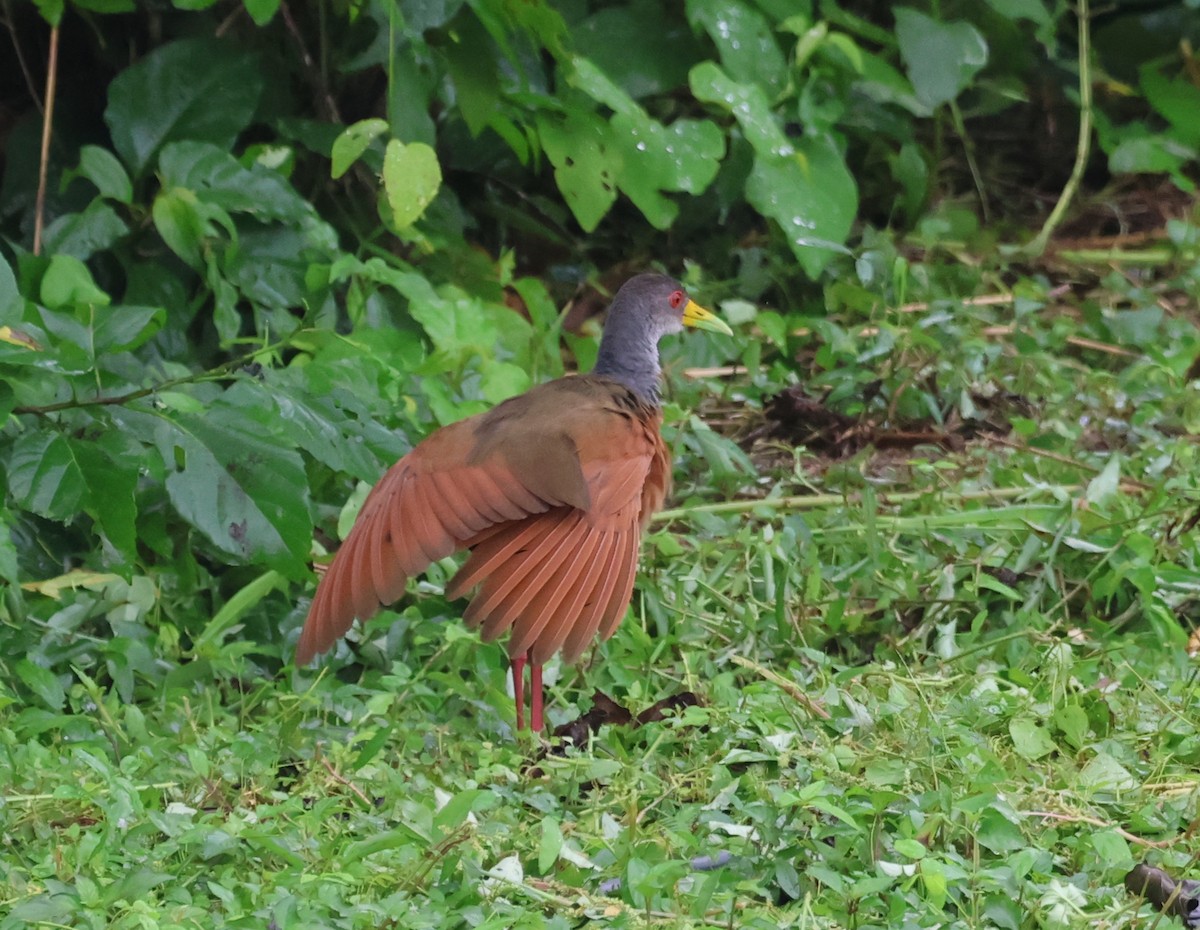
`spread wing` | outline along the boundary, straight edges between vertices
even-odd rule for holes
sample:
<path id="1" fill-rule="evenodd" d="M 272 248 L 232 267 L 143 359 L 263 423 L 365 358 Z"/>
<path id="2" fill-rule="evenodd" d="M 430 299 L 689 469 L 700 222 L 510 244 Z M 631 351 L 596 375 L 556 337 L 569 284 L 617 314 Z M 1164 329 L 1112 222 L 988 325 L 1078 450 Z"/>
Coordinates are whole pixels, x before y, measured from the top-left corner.
<path id="1" fill-rule="evenodd" d="M 517 656 L 531 649 L 533 662 L 542 663 L 561 648 L 569 662 L 578 656 L 597 633 L 609 636 L 624 614 L 631 595 L 642 525 L 666 497 L 670 459 L 658 433 L 658 412 L 639 403 L 627 389 L 606 379 L 579 377 L 549 382 L 482 414 L 438 430 L 394 465 L 372 490 L 354 526 L 319 585 L 296 651 L 298 664 L 331 647 L 357 617 L 364 620 L 402 595 L 409 577 L 458 549 L 471 548 L 471 555 L 447 590 L 455 597 L 478 585 L 480 590 L 464 615 L 490 640 L 511 629 L 510 653 Z"/>

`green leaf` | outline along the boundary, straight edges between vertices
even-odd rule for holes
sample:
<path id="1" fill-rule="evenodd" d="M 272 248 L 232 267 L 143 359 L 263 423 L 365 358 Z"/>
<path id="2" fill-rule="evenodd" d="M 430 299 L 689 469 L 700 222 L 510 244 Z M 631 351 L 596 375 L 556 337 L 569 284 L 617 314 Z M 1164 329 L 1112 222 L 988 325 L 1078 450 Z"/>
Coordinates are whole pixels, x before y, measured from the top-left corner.
<path id="1" fill-rule="evenodd" d="M 1183 142 L 1194 147 L 1200 147 L 1200 121 L 1196 118 L 1200 110 L 1200 88 L 1184 77 L 1169 79 L 1155 65 L 1147 64 L 1140 68 L 1140 86 L 1147 100 L 1154 109 L 1170 123 L 1173 136 Z"/>
<path id="2" fill-rule="evenodd" d="M 312 533 L 307 480 L 300 456 L 278 439 L 266 412 L 216 404 L 201 414 L 166 407 L 152 414 L 125 408 L 114 413 L 114 418 L 141 440 L 154 443 L 167 469 L 166 490 L 178 513 L 225 553 L 247 563 L 265 563 L 289 577 L 299 577 L 304 570 Z"/>
<path id="3" fill-rule="evenodd" d="M 249 167 L 244 166 L 227 152 L 207 142 L 175 142 L 164 146 L 160 155 L 159 168 L 165 187 L 188 190 L 195 193 L 198 201 L 205 205 L 214 205 L 224 211 L 249 214 L 263 220 L 278 220 L 295 223 L 312 219 L 315 213 L 310 204 L 304 200 L 281 174 L 256 162 Z M 330 232 L 329 238 L 332 245 L 333 236 Z"/>
<path id="4" fill-rule="evenodd" d="M 433 826 L 444 833 L 455 830 L 464 823 L 475 809 L 483 809 L 494 803 L 495 796 L 492 792 L 476 788 L 470 788 L 458 792 L 437 811 L 433 819 Z"/>
<path id="5" fill-rule="evenodd" d="M 562 848 L 564 839 L 558 820 L 551 816 L 546 816 L 541 823 L 541 838 L 539 846 L 538 865 L 539 872 L 546 875 L 557 861 Z"/>
<path id="6" fill-rule="evenodd" d="M 58 677 L 51 671 L 32 662 L 25 657 L 16 661 L 14 668 L 18 678 L 49 708 L 56 711 L 62 710 L 66 702 L 66 694 Z"/>
<path id="7" fill-rule="evenodd" d="M 905 838 L 899 838 L 894 841 L 893 846 L 898 853 L 910 859 L 922 859 L 927 855 L 928 850 L 923 844 L 916 840 Z"/>
<path id="8" fill-rule="evenodd" d="M 105 117 L 118 153 L 135 176 L 140 176 L 150 165 L 155 155 L 167 141 L 186 139 L 205 141 L 228 150 L 253 117 L 264 86 L 256 56 L 236 50 L 230 43 L 202 38 L 183 40 L 161 46 L 119 74 L 109 86 Z"/>
<path id="9" fill-rule="evenodd" d="M 272 20 L 280 5 L 280 0 L 243 0 L 245 8 L 257 26 L 265 26 Z"/>
<path id="10" fill-rule="evenodd" d="M 65 6 L 65 0 L 34 0 L 36 6 L 43 19 L 51 26 L 59 26 Z"/>
<path id="11" fill-rule="evenodd" d="M 735 0 L 687 0 L 686 7 L 688 19 L 693 25 L 702 27 L 708 34 L 718 51 L 723 68 L 737 81 L 756 84 L 775 94 L 781 90 L 788 78 L 788 66 L 773 34 L 771 24 L 763 14 L 749 5 Z"/>
<path id="12" fill-rule="evenodd" d="M 1009 20 L 1026 19 L 1040 25 L 1049 25 L 1052 21 L 1052 14 L 1048 5 L 1042 0 L 985 0 L 991 7 L 1004 18 Z"/>
<path id="13" fill-rule="evenodd" d="M 1132 868 L 1135 862 L 1126 839 L 1111 828 L 1098 830 L 1090 834 L 1089 840 L 1098 861 L 1106 868 L 1124 872 Z"/>
<path id="14" fill-rule="evenodd" d="M 945 905 L 948 892 L 948 882 L 945 868 L 940 860 L 929 857 L 921 860 L 919 866 L 925 896 L 930 902 L 932 907 L 940 911 Z"/>
<path id="15" fill-rule="evenodd" d="M 501 362 L 486 358 L 482 367 L 480 391 L 489 404 L 494 405 L 529 389 L 531 385 L 530 375 L 523 367 L 509 362 Z"/>
<path id="16" fill-rule="evenodd" d="M 225 396 L 229 403 L 244 406 L 260 407 L 265 403 L 274 403 L 280 427 L 285 430 L 294 444 L 336 472 L 346 472 L 363 481 L 373 482 L 379 478 L 381 464 L 364 442 L 366 432 L 359 418 L 351 416 L 329 396 L 304 390 L 308 386 L 295 383 L 306 374 L 300 371 L 292 381 L 282 377 L 268 396 L 262 387 L 241 383 L 233 386 Z"/>
<path id="17" fill-rule="evenodd" d="M 15 442 L 8 463 L 9 491 L 21 507 L 46 518 L 64 522 L 76 516 L 88 493 L 82 470 L 69 443 L 62 436 L 48 431 L 23 433 Z"/>
<path id="18" fill-rule="evenodd" d="M 462 18 L 459 27 L 454 30 L 441 50 L 446 59 L 448 72 L 454 84 L 458 108 L 472 136 L 477 136 L 495 119 L 500 94 L 499 67 L 492 44 L 482 24 L 476 16 Z"/>
<path id="19" fill-rule="evenodd" d="M 132 439 L 110 429 L 93 441 L 71 439 L 71 451 L 79 465 L 87 491 L 84 506 L 112 545 L 129 563 L 137 559 L 136 505 L 135 498 L 143 449 Z"/>
<path id="20" fill-rule="evenodd" d="M 49 254 L 62 253 L 70 255 L 81 260 L 87 260 L 97 253 L 110 249 L 128 233 L 128 226 L 112 207 L 96 199 L 81 212 L 62 214 L 46 227 L 44 234 L 44 247 Z"/>
<path id="21" fill-rule="evenodd" d="M 0 509 L 0 578 L 15 586 L 20 583 L 17 555 L 10 528 L 11 516 L 7 510 Z"/>
<path id="22" fill-rule="evenodd" d="M 203 632 L 195 639 L 192 652 L 199 657 L 215 658 L 225 636 L 242 618 L 274 590 L 287 590 L 287 580 L 276 571 L 271 570 L 264 573 L 238 590 L 221 608 L 205 626 Z"/>
<path id="23" fill-rule="evenodd" d="M 22 319 L 24 302 L 17 285 L 16 279 L 11 268 L 3 255 L 0 255 L 0 322 L 16 322 Z"/>
<path id="24" fill-rule="evenodd" d="M 1085 494 L 1085 498 L 1090 504 L 1102 507 L 1107 505 L 1120 493 L 1121 457 L 1119 453 L 1112 453 L 1101 472 L 1089 481 Z"/>
<path id="25" fill-rule="evenodd" d="M 677 216 L 678 206 L 661 195 L 662 191 L 702 192 L 716 176 L 725 149 L 723 133 L 713 124 L 706 121 L 678 120 L 667 128 L 651 118 L 588 59 L 577 57 L 573 59 L 572 84 L 615 111 L 608 132 L 618 156 L 613 163 L 619 187 L 657 228 L 667 229 Z"/>
<path id="26" fill-rule="evenodd" d="M 203 245 L 212 230 L 199 207 L 198 199 L 192 190 L 182 189 L 162 189 L 156 197 L 152 206 L 152 216 L 155 227 L 170 250 L 194 268 L 202 267 Z"/>
<path id="27" fill-rule="evenodd" d="M 636 0 L 628 5 L 594 5 L 595 12 L 570 28 L 575 48 L 581 50 L 634 99 L 667 94 L 685 83 L 689 64 L 706 56 L 686 22 L 672 9 L 654 0 Z M 663 54 L 663 50 L 670 48 L 670 54 Z"/>
<path id="28" fill-rule="evenodd" d="M 801 265 L 809 276 L 815 278 L 836 252 L 847 252 L 843 244 L 849 234 L 858 206 L 857 187 L 842 157 L 831 139 L 807 137 L 796 144 L 795 155 L 785 158 L 757 158 L 746 184 L 746 199 L 757 210 L 777 223 Z"/>
<path id="29" fill-rule="evenodd" d="M 1109 153 L 1109 170 L 1115 174 L 1156 173 L 1170 173 L 1180 189 L 1191 190 L 1194 184 L 1180 173 L 1185 164 L 1196 159 L 1197 153 L 1196 149 L 1166 135 L 1153 133 L 1143 124 L 1136 121 L 1120 126 L 1119 141 Z"/>
<path id="30" fill-rule="evenodd" d="M 784 133 L 779 120 L 772 111 L 765 91 L 757 85 L 741 83 L 731 78 L 714 62 L 702 62 L 694 67 L 689 74 L 689 84 L 694 95 L 701 101 L 722 107 L 734 116 L 747 140 L 759 155 L 765 157 L 788 157 L 794 152 L 793 144 Z"/>
<path id="31" fill-rule="evenodd" d="M 42 279 L 40 293 L 41 302 L 51 309 L 93 304 L 106 305 L 110 302 L 109 296 L 96 285 L 89 270 L 83 262 L 71 255 L 57 254 L 52 257 Z"/>
<path id="32" fill-rule="evenodd" d="M 1103 791 L 1126 791 L 1137 787 L 1137 782 L 1133 775 L 1112 756 L 1104 752 L 1097 752 L 1096 756 L 1087 763 L 1078 775 L 1078 787 Z"/>
<path id="33" fill-rule="evenodd" d="M 359 121 L 349 126 L 340 133 L 333 144 L 331 156 L 331 176 L 335 179 L 340 178 L 367 149 L 375 138 L 388 130 L 388 124 L 384 119 L 371 118 Z"/>
<path id="34" fill-rule="evenodd" d="M 404 229 L 416 222 L 436 196 L 442 181 L 441 169 L 435 152 L 430 146 L 420 142 L 405 145 L 398 140 L 392 138 L 388 143 L 385 153 L 383 179 L 387 200 L 392 212 L 392 220 L 397 228 Z"/>
<path id="35" fill-rule="evenodd" d="M 976 837 L 981 846 L 998 855 L 1010 854 L 1015 851 L 1026 848 L 1027 844 L 1019 828 L 1012 820 L 999 810 L 991 808 L 982 813 L 975 832 Z"/>
<path id="36" fill-rule="evenodd" d="M 107 149 L 92 145 L 84 145 L 80 151 L 80 161 L 76 173 L 92 182 L 102 196 L 126 204 L 132 201 L 132 184 L 127 173 L 117 157 Z"/>
<path id="37" fill-rule="evenodd" d="M 608 124 L 594 113 L 571 107 L 563 119 L 546 115 L 539 116 L 537 126 L 543 147 L 555 170 L 555 180 L 576 220 L 585 231 L 593 231 L 617 198 L 616 169 L 619 165 L 619 158 L 614 149 Z"/>
<path id="38" fill-rule="evenodd" d="M 127 351 L 140 346 L 158 332 L 166 320 L 166 311 L 155 307 L 113 306 L 97 310 L 93 331 L 93 344 L 97 353 Z"/>
<path id="39" fill-rule="evenodd" d="M 1041 758 L 1056 749 L 1055 743 L 1046 729 L 1031 717 L 1021 716 L 1010 720 L 1009 729 L 1015 752 L 1024 758 L 1031 761 Z"/>
<path id="40" fill-rule="evenodd" d="M 918 98 L 928 106 L 935 107 L 955 99 L 977 73 L 988 63 L 988 47 L 986 41 L 974 26 L 964 21 L 942 22 L 912 8 L 900 7 L 894 9 L 896 21 L 896 35 L 901 55 Z"/>
<path id="41" fill-rule="evenodd" d="M 1082 749 L 1086 745 L 1089 727 L 1088 718 L 1086 712 L 1078 702 L 1071 702 L 1057 709 L 1052 717 L 1054 723 L 1068 743 L 1077 750 Z"/>

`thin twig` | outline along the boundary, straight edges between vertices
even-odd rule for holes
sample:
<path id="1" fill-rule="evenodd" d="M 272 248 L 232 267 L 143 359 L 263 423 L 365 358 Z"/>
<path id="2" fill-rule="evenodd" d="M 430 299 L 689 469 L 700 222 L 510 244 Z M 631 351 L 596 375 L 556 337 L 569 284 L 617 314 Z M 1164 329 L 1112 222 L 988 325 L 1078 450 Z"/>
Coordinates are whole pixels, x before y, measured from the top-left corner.
<path id="1" fill-rule="evenodd" d="M 1128 841 L 1137 845 L 1161 849 L 1170 847 L 1177 843 L 1180 838 L 1157 841 L 1149 840 L 1131 833 L 1120 827 L 1103 820 L 1085 815 L 1071 814 L 1065 814 L 1048 811 L 1029 811 L 1023 813 L 1027 816 L 1072 823 L 1084 823 L 1113 830 Z"/>
<path id="2" fill-rule="evenodd" d="M 1077 0 L 1079 89 L 1080 99 L 1080 114 L 1076 156 L 1071 174 L 1058 200 L 1039 233 L 1024 249 L 1028 254 L 1039 255 L 1044 252 L 1050 237 L 1063 218 L 1081 183 L 1089 156 L 1092 130 L 1092 94 L 1090 64 L 1090 23 L 1089 0 Z"/>
<path id="3" fill-rule="evenodd" d="M 1018 295 L 1011 293 L 996 293 L 958 299 L 952 302 L 967 306 L 988 306 L 1003 305 L 1015 302 Z M 897 308 L 897 312 L 904 313 L 925 312 L 933 306 L 934 301 L 921 301 L 904 304 Z M 1046 293 L 1046 298 L 1056 298 L 1070 291 L 1072 286 L 1066 283 L 1055 287 Z"/>
<path id="4" fill-rule="evenodd" d="M 373 808 L 374 806 L 370 799 L 352 782 L 337 772 L 328 760 L 322 756 L 320 760 L 322 764 L 333 779 L 347 788 L 359 798 L 369 808 Z"/>
<path id="5" fill-rule="evenodd" d="M 686 369 L 682 372 L 683 376 L 692 379 L 696 379 L 716 377 L 730 377 L 743 375 L 748 373 L 748 369 L 741 365 L 728 365 L 724 366 L 704 367 L 695 367 Z"/>
<path id="6" fill-rule="evenodd" d="M 258 348 L 244 355 L 202 372 L 163 381 L 151 386 L 131 391 L 121 395 L 103 396 L 81 400 L 77 399 L 39 406 L 19 406 L 13 408 L 13 413 L 43 415 L 69 409 L 78 409 L 95 406 L 121 405 L 182 385 L 229 377 L 235 369 L 242 367 L 266 352 L 274 352 L 287 346 L 293 338 L 305 331 L 299 330 L 277 343 Z"/>
<path id="7" fill-rule="evenodd" d="M 1131 358 L 1143 358 L 1143 353 L 1136 352 L 1108 343 L 1083 337 L 1069 336 L 1065 340 L 1067 344 L 1080 348 L 1093 350 L 1116 356 Z M 981 331 L 983 335 L 990 337 L 1005 337 L 1013 335 L 1018 331 L 1016 326 L 1011 324 L 986 327 Z"/>
<path id="8" fill-rule="evenodd" d="M 278 9 L 287 29 L 296 44 L 307 73 L 312 76 L 319 95 L 327 111 L 326 115 L 335 123 L 339 125 L 343 123 L 337 102 L 329 88 L 325 83 L 323 69 L 319 68 L 305 44 L 303 36 L 290 10 L 288 3 L 282 2 Z"/>
<path id="9" fill-rule="evenodd" d="M 33 246 L 33 255 L 40 255 L 50 151 L 54 106 L 56 93 L 59 35 L 60 27 L 55 23 L 51 28 L 46 80 L 45 103 L 42 132 L 38 187 L 36 192 Z"/>
<path id="10" fill-rule="evenodd" d="M 15 23 L 12 12 L 10 0 L 1 0 L 4 12 L 4 23 L 9 33 L 14 48 L 14 52 L 25 81 L 27 90 L 38 112 L 43 112 L 43 101 L 37 92 L 35 80 L 27 62 L 17 35 Z"/>
<path id="11" fill-rule="evenodd" d="M 1033 447 L 1010 440 L 1004 437 L 996 436 L 990 438 L 991 442 L 1014 450 L 1027 453 L 1061 463 L 1092 474 L 1099 474 L 1102 469 L 1058 453 Z M 1151 486 L 1135 479 L 1127 478 L 1121 478 L 1119 485 L 1120 489 L 1125 492 L 1142 493 L 1152 491 Z"/>
<path id="12" fill-rule="evenodd" d="M 768 681 L 776 685 L 805 707 L 814 715 L 825 720 L 830 719 L 830 714 L 821 704 L 806 694 L 800 686 L 775 672 L 742 656 L 734 655 L 730 657 L 734 663 L 753 671 Z"/>
<path id="13" fill-rule="evenodd" d="M 986 187 L 976 160 L 973 140 L 969 136 L 961 110 L 956 101 L 950 100 L 949 105 L 953 123 L 962 143 L 968 167 L 978 194 L 982 216 L 985 223 L 990 222 L 990 205 Z"/>

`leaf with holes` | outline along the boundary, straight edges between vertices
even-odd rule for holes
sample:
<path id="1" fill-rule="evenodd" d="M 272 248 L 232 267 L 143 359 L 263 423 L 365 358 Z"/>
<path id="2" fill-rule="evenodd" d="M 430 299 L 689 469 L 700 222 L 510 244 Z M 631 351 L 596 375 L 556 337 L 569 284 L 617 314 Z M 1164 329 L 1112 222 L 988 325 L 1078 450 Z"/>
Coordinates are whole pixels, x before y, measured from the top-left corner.
<path id="1" fill-rule="evenodd" d="M 544 148 L 555 169 L 555 180 L 577 221 L 585 231 L 593 231 L 615 202 L 617 194 L 616 170 L 619 166 L 619 157 L 615 151 L 608 124 L 593 112 L 571 108 L 564 119 L 544 115 L 538 119 L 538 131 Z"/>

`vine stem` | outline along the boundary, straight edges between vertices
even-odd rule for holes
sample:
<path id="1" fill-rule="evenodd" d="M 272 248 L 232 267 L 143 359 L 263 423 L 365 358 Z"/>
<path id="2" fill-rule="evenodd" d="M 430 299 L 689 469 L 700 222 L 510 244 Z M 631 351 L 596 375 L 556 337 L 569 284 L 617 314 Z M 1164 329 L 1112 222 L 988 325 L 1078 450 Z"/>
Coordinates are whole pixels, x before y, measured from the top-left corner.
<path id="1" fill-rule="evenodd" d="M 186 384 L 218 379 L 229 376 L 230 372 L 251 362 L 263 353 L 274 352 L 287 346 L 294 337 L 305 331 L 300 330 L 275 344 L 269 344 L 205 371 L 160 382 L 151 386 L 134 390 L 120 395 L 102 396 L 82 400 L 76 399 L 40 406 L 18 406 L 13 408 L 13 414 L 45 415 L 65 410 L 97 406 L 122 405 L 156 393 Z"/>
<path id="2" fill-rule="evenodd" d="M 54 107 L 56 95 L 59 39 L 60 26 L 55 24 L 51 26 L 46 80 L 45 101 L 41 142 L 38 185 L 35 204 L 34 233 L 32 250 L 34 255 L 40 255 L 44 220 L 44 213 Z"/>
<path id="3" fill-rule="evenodd" d="M 1059 224 L 1080 186 L 1089 156 L 1092 130 L 1092 83 L 1090 69 L 1090 23 L 1089 0 L 1077 0 L 1079 89 L 1080 101 L 1079 133 L 1075 160 L 1070 177 L 1061 192 L 1058 200 L 1038 235 L 1026 245 L 1025 250 L 1028 254 L 1039 255 L 1044 251 L 1051 235 Z"/>

